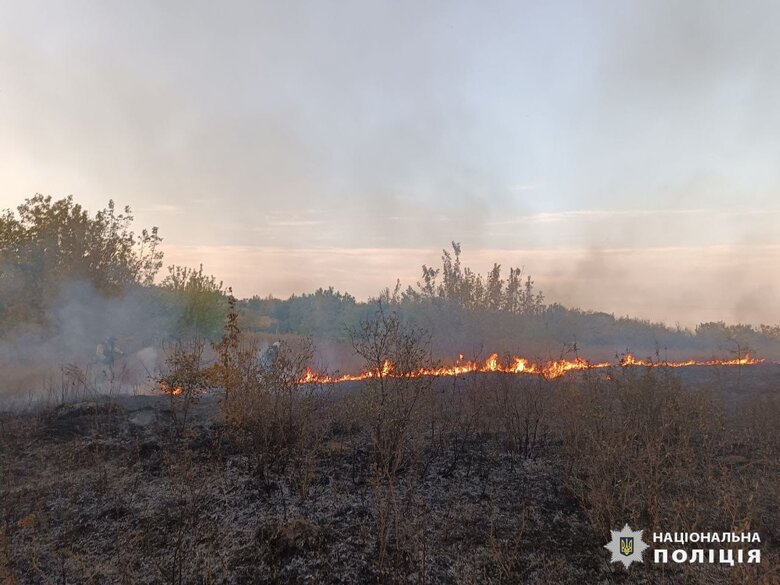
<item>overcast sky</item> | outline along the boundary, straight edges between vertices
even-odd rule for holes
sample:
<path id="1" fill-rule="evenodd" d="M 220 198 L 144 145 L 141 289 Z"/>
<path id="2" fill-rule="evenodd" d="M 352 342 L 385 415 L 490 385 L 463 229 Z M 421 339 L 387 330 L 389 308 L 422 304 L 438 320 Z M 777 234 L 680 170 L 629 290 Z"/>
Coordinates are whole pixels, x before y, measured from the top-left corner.
<path id="1" fill-rule="evenodd" d="M 399 279 L 413 284 L 423 262 L 432 263 L 453 238 L 463 244 L 465 262 L 485 271 L 493 261 L 524 266 L 553 302 L 688 325 L 705 320 L 780 323 L 780 34 L 780 3 L 768 1 L 524 2 L 292 2 L 42 2 L 0 0 L 0 208 L 14 207 L 36 192 L 58 196 L 72 194 L 88 208 L 99 209 L 111 198 L 134 209 L 138 226 L 159 225 L 168 263 L 202 264 L 242 295 L 285 295 L 331 285 L 364 298 Z"/>

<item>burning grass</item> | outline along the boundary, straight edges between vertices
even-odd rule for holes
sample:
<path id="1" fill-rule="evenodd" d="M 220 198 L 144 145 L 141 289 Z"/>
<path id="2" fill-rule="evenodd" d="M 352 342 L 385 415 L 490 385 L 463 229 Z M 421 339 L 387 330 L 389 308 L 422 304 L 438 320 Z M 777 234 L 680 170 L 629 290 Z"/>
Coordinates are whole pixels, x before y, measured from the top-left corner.
<path id="1" fill-rule="evenodd" d="M 616 362 L 593 362 L 582 358 L 551 360 L 543 362 L 535 362 L 527 358 L 515 356 L 502 360 L 498 353 L 493 353 L 482 362 L 474 360 L 465 360 L 461 353 L 455 364 L 420 368 L 399 374 L 394 363 L 387 359 L 379 367 L 356 374 L 331 375 L 318 373 L 310 368 L 306 369 L 299 383 L 318 383 L 329 384 L 358 381 L 387 377 L 448 377 L 476 373 L 499 372 L 509 374 L 521 374 L 540 375 L 548 379 L 558 378 L 569 372 L 608 368 L 633 366 L 679 368 L 703 366 L 724 367 L 738 367 L 762 364 L 765 360 L 746 355 L 738 358 L 728 359 L 693 360 L 677 361 L 638 359 L 628 352 Z"/>
<path id="2" fill-rule="evenodd" d="M 759 382 L 777 370 L 751 361 L 651 363 L 629 358 L 600 367 L 574 360 L 568 370 L 493 355 L 483 362 L 458 360 L 450 369 L 432 364 L 425 334 L 408 329 L 392 314 L 381 313 L 353 333 L 352 342 L 368 376 L 312 378 L 310 344 L 283 343 L 272 361 L 235 329 L 217 346 L 215 363 L 204 363 L 204 344 L 173 345 L 160 379 L 165 395 L 94 397 L 85 402 L 0 418 L 0 576 L 8 583 L 76 582 L 83 583 L 594 583 L 772 583 L 780 557 L 780 433 L 780 400 L 773 386 L 759 392 Z M 761 535 L 762 565 L 640 565 L 627 570 L 607 563 L 603 547 L 610 530 L 627 522 L 647 530 L 757 532 Z"/>

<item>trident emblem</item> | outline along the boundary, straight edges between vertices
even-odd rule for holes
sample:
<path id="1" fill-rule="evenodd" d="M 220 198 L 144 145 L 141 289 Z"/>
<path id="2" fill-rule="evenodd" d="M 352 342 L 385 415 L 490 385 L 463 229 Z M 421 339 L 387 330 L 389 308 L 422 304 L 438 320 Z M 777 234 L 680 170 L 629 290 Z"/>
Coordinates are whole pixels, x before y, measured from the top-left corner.
<path id="1" fill-rule="evenodd" d="M 634 548 L 634 537 L 620 537 L 620 550 L 621 554 L 625 556 L 629 556 L 633 554 Z"/>

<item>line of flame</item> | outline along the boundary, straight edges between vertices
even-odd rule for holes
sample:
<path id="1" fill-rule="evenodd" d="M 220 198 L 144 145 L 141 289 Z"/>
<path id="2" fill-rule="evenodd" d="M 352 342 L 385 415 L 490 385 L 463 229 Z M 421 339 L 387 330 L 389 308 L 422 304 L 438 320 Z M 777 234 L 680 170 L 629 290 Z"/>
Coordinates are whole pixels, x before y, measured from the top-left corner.
<path id="1" fill-rule="evenodd" d="M 462 355 L 453 365 L 422 369 L 401 374 L 395 373 L 393 364 L 385 362 L 382 367 L 356 374 L 326 375 L 307 369 L 300 382 L 332 384 L 351 381 L 360 381 L 380 377 L 441 377 L 454 376 L 472 373 L 498 372 L 512 374 L 535 374 L 550 379 L 559 377 L 570 371 L 606 368 L 614 366 L 634 366 L 678 368 L 696 366 L 725 366 L 756 365 L 766 361 L 748 356 L 727 360 L 690 360 L 678 362 L 670 361 L 653 361 L 638 359 L 630 354 L 623 356 L 617 363 L 607 362 L 591 362 L 582 358 L 554 360 L 536 363 L 524 358 L 515 356 L 506 364 L 501 362 L 498 353 L 493 353 L 484 362 L 464 361 Z"/>

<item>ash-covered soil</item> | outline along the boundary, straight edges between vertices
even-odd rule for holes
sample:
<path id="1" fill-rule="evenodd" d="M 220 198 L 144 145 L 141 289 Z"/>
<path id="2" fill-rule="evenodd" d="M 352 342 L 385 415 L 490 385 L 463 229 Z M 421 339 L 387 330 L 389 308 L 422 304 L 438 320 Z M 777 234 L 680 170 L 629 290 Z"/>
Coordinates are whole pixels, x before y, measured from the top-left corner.
<path id="1" fill-rule="evenodd" d="M 378 581 L 376 533 L 383 489 L 373 483 L 364 447 L 351 448 L 348 433 L 332 432 L 320 452 L 302 465 L 275 464 L 260 476 L 246 455 L 229 443 L 220 426 L 215 398 L 205 397 L 193 408 L 187 436 L 176 436 L 166 397 L 138 397 L 64 405 L 46 413 L 3 416 L 2 527 L 0 531 L 0 583 L 365 583 Z M 464 583 L 501 582 L 506 574 L 519 575 L 531 582 L 597 582 L 610 572 L 598 543 L 575 503 L 562 491 L 554 450 L 533 459 L 498 452 L 482 442 L 424 454 L 420 467 L 400 474 L 396 497 L 404 526 L 398 530 L 403 540 L 391 539 L 385 562 L 387 574 L 405 575 L 405 582 Z"/>
<path id="2" fill-rule="evenodd" d="M 602 537 L 596 534 L 579 504 L 564 487 L 565 464 L 555 441 L 540 441 L 530 456 L 504 448 L 500 441 L 474 435 L 427 441 L 413 465 L 400 469 L 392 485 L 377 480 L 372 471 L 368 440 L 359 430 L 332 424 L 314 451 L 262 461 L 235 442 L 222 423 L 217 396 L 201 396 L 183 417 L 166 396 L 125 396 L 64 405 L 31 413 L 0 414 L 0 584 L 86 583 L 524 583 L 642 583 L 709 582 L 711 572 L 698 579 L 690 571 L 677 580 L 674 566 L 661 572 L 635 566 L 629 571 L 610 562 Z M 379 544 L 381 534 L 387 535 L 384 550 Z"/>

